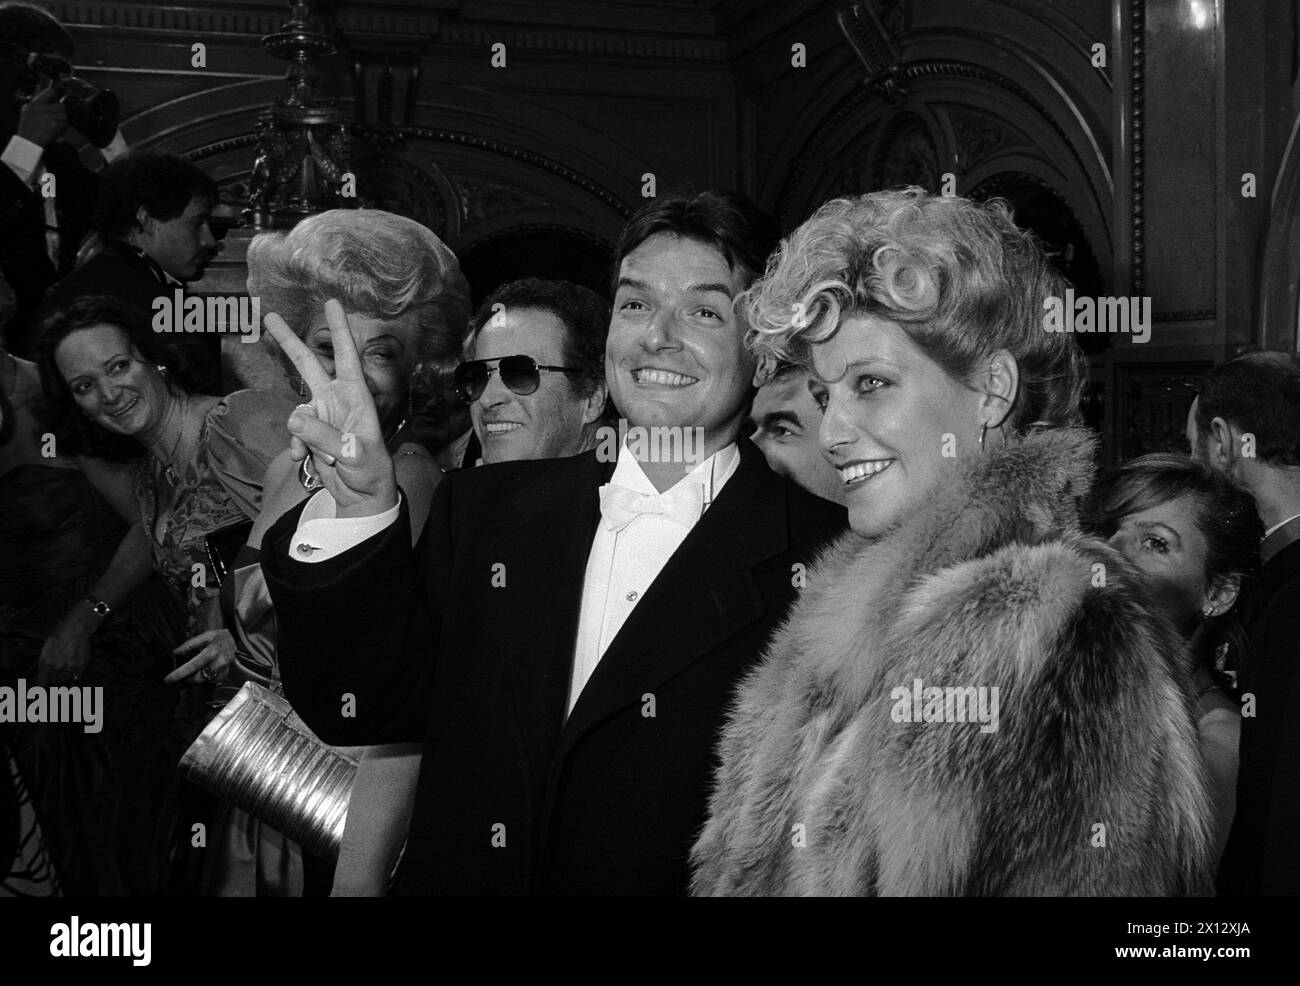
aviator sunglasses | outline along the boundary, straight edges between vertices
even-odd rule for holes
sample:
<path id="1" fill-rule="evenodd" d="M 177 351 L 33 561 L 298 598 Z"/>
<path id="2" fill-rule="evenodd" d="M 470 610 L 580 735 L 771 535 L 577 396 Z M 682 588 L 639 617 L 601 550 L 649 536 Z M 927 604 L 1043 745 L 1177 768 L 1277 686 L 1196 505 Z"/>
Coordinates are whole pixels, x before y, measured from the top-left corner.
<path id="1" fill-rule="evenodd" d="M 524 396 L 534 393 L 540 384 L 541 371 L 571 373 L 579 371 L 568 367 L 538 364 L 532 357 L 525 355 L 514 355 L 498 358 L 463 361 L 455 370 L 454 379 L 458 394 L 468 404 L 478 399 L 484 391 L 493 372 L 499 372 L 503 383 L 514 394 Z"/>

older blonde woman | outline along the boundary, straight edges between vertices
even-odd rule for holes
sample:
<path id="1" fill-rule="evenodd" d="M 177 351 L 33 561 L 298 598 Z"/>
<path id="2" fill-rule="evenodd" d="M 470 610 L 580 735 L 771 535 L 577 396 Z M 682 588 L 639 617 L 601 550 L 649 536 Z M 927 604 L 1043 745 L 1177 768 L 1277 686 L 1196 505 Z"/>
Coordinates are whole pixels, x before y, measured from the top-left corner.
<path id="1" fill-rule="evenodd" d="M 1084 366 L 1070 336 L 1043 331 L 1044 302 L 1065 288 L 1030 235 L 1017 230 L 1004 206 L 932 196 L 916 188 L 829 202 L 791 236 L 745 302 L 755 353 L 809 365 L 823 451 L 841 475 L 852 528 L 808 573 L 800 602 L 738 694 L 722 739 L 710 818 L 693 852 L 698 894 L 883 895 L 1171 895 L 1204 890 L 1209 856 L 1209 812 L 1181 649 L 1122 556 L 1080 533 L 1075 502 L 1091 483 L 1094 442 L 1076 423 Z"/>
<path id="2" fill-rule="evenodd" d="M 335 300 L 343 307 L 400 485 L 411 505 L 412 543 L 419 539 L 442 470 L 411 432 L 411 382 L 420 367 L 454 366 L 470 309 L 467 286 L 454 253 L 419 222 L 380 210 L 332 210 L 304 220 L 286 234 L 262 234 L 250 244 L 248 289 L 271 319 L 282 319 L 332 374 L 334 363 L 325 302 Z M 403 840 L 418 756 L 392 748 L 371 748 L 365 751 L 354 788 L 335 881 L 336 894 L 382 894 Z M 276 650 L 275 615 L 257 560 L 262 537 L 275 520 L 306 498 L 318 485 L 310 462 L 296 463 L 287 452 L 273 461 L 266 472 L 263 508 L 252 529 L 227 596 L 227 619 L 239 645 L 238 668 L 231 685 L 250 679 L 281 692 Z M 219 852 L 209 851 L 205 884 L 210 893 L 225 895 L 298 895 L 310 882 L 297 846 L 244 814 L 231 809 Z"/>

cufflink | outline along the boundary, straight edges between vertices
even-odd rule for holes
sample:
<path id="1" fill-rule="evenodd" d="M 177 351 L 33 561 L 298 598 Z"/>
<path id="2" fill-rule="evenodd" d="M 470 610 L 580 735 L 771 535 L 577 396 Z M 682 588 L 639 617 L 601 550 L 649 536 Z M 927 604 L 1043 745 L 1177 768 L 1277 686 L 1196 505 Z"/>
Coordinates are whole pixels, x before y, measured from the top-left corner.
<path id="1" fill-rule="evenodd" d="M 315 546 L 310 545 L 306 543 L 299 543 L 297 546 L 297 550 L 300 555 L 308 555 L 315 550 L 317 550 Z"/>

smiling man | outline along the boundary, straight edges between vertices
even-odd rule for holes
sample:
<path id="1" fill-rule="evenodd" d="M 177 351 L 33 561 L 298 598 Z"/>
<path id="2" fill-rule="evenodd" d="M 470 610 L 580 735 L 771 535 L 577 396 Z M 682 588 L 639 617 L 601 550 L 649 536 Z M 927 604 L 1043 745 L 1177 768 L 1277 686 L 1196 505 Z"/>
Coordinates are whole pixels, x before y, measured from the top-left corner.
<path id="1" fill-rule="evenodd" d="M 471 424 L 485 464 L 515 460 L 566 457 L 594 448 L 608 399 L 604 377 L 604 350 L 610 307 L 593 291 L 568 282 L 528 278 L 498 287 L 486 298 L 468 327 L 465 344 L 465 359 L 456 370 L 457 391 L 470 407 Z"/>
<path id="2" fill-rule="evenodd" d="M 615 250 L 614 308 L 604 357 L 611 398 L 631 427 L 700 428 L 705 447 L 689 461 L 640 461 L 625 444 L 612 464 L 593 451 L 563 459 L 509 462 L 450 474 L 438 488 L 423 542 L 412 552 L 404 503 L 387 457 L 373 454 L 365 436 L 375 434 L 367 393 L 341 359 L 332 382 L 274 318 L 266 324 L 309 381 L 314 405 L 289 419 L 296 438 L 317 459 L 327 488 L 268 532 L 261 557 L 277 610 L 279 653 L 286 693 L 304 719 L 329 743 L 424 741 L 424 765 L 396 892 L 415 895 L 678 895 L 688 891 L 688 851 L 705 818 L 714 747 L 735 686 L 754 663 L 794 597 L 798 571 L 844 526 L 845 513 L 772 472 L 741 430 L 754 370 L 732 302 L 761 269 L 776 238 L 771 222 L 740 196 L 708 193 L 653 202 L 630 220 Z M 343 431 L 362 439 L 343 456 Z M 339 715 L 345 692 L 355 715 Z"/>
<path id="3" fill-rule="evenodd" d="M 46 313 L 89 295 L 109 295 L 131 304 L 152 320 L 154 298 L 161 295 L 171 303 L 175 289 L 202 277 L 206 266 L 220 253 L 221 245 L 211 226 L 212 212 L 219 199 L 216 183 L 197 166 L 179 156 L 154 152 L 135 152 L 113 163 L 100 174 L 100 197 L 96 208 L 95 229 L 104 245 L 100 251 L 52 287 L 40 309 Z M 221 393 L 219 337 L 213 334 L 173 334 L 161 334 L 158 341 L 163 348 L 181 353 L 202 393 Z"/>
<path id="4" fill-rule="evenodd" d="M 822 451 L 819 439 L 821 413 L 809 390 L 809 371 L 795 364 L 782 364 L 757 391 L 746 426 L 752 441 L 763 453 L 770 467 L 816 495 L 836 503 L 845 503 L 845 484 L 839 473 Z"/>

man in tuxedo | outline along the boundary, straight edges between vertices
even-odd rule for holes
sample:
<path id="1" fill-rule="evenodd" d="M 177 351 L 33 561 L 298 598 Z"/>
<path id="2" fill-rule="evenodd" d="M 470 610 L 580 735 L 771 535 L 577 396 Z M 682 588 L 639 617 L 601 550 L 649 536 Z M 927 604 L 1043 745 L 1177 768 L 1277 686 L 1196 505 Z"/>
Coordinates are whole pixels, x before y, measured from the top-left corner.
<path id="1" fill-rule="evenodd" d="M 101 194 L 95 213 L 95 227 L 104 247 L 50 290 L 39 311 L 44 314 L 88 295 L 111 295 L 136 307 L 152 322 L 155 298 L 161 296 L 171 305 L 175 290 L 200 277 L 222 246 L 212 229 L 212 213 L 220 198 L 215 182 L 196 165 L 176 155 L 157 152 L 135 152 L 112 164 L 101 173 Z M 221 394 L 219 336 L 211 333 L 176 333 L 158 335 L 159 344 L 180 354 L 192 378 L 198 381 L 200 393 Z"/>
<path id="2" fill-rule="evenodd" d="M 1243 706 L 1236 814 L 1218 874 L 1218 889 L 1223 896 L 1300 895 L 1300 651 L 1296 648 L 1300 637 L 1300 356 L 1279 352 L 1257 352 L 1229 361 L 1210 373 L 1188 415 L 1187 433 L 1194 457 L 1229 476 L 1254 496 L 1265 533 L 1261 546 L 1261 606 L 1251 629 L 1250 649 L 1238 673 Z"/>
<path id="3" fill-rule="evenodd" d="M 314 401 L 289 419 L 297 455 L 312 454 L 328 488 L 268 531 L 261 556 L 279 620 L 279 653 L 286 693 L 307 722 L 329 743 L 350 744 L 423 740 L 424 757 L 408 843 L 395 890 L 406 895 L 536 894 L 675 895 L 688 891 L 688 851 L 706 817 L 715 743 L 733 692 L 783 617 L 816 550 L 846 525 L 844 511 L 777 476 L 740 432 L 754 370 L 731 302 L 762 268 L 776 237 L 768 221 L 740 196 L 706 194 L 654 202 L 631 219 L 616 249 L 615 301 L 604 356 L 610 396 L 630 426 L 613 463 L 594 450 L 568 458 L 509 462 L 453 473 L 438 488 L 421 545 L 411 551 L 405 510 L 339 306 L 329 302 L 338 377 L 331 382 L 277 317 L 266 324 L 309 381 Z M 655 456 L 651 444 L 633 441 L 633 428 L 700 429 L 695 455 Z"/>
<path id="4" fill-rule="evenodd" d="M 96 199 L 97 176 L 82 165 L 77 150 L 60 138 L 69 128 L 68 109 L 57 87 L 28 65 L 31 55 L 51 56 L 71 62 L 75 44 L 65 28 L 47 11 L 28 3 L 0 2 L 0 170 L 0 268 L 17 293 L 18 309 L 6 333 L 9 348 L 19 355 L 30 356 L 34 313 L 52 282 L 73 270 L 82 240 L 90 228 Z M 108 162 L 118 159 L 128 151 L 119 130 L 100 152 Z"/>

